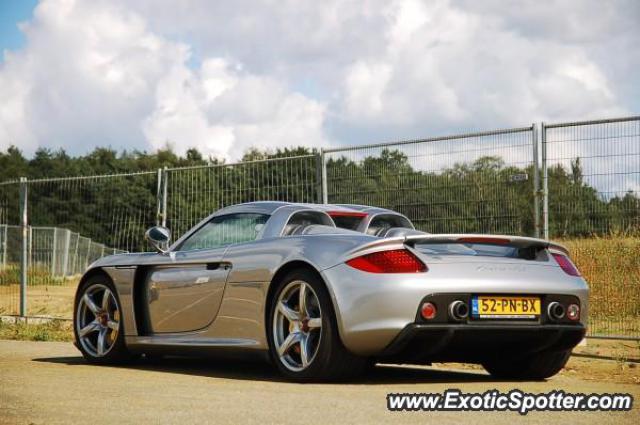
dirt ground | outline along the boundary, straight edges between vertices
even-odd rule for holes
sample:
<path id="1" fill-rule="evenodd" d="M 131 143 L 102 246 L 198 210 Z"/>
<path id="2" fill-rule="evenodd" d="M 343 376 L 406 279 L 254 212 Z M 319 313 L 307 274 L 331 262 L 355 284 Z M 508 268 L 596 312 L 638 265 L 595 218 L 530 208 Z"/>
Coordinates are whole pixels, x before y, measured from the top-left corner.
<path id="1" fill-rule="evenodd" d="M 640 364 L 633 362 L 628 362 L 621 360 L 612 360 L 594 359 L 590 357 L 584 357 L 574 354 L 559 376 L 575 378 L 586 381 L 619 383 L 640 385 Z M 449 363 L 445 364 L 434 364 L 435 367 L 441 369 L 474 370 L 480 372 L 484 370 L 481 366 L 469 364 L 458 364 Z"/>
<path id="2" fill-rule="evenodd" d="M 609 339 L 587 338 L 587 341 L 579 345 L 574 349 L 574 353 L 578 353 L 585 356 L 603 356 L 610 357 L 616 360 L 623 361 L 628 360 L 636 363 L 640 363 L 640 341 L 636 340 L 615 340 Z"/>
<path id="3" fill-rule="evenodd" d="M 560 376 L 580 379 L 585 381 L 633 384 L 640 385 L 640 341 L 594 339 L 590 338 L 574 348 L 573 354 Z M 478 365 L 462 364 L 438 364 L 437 367 L 446 369 L 451 368 L 463 370 L 472 370 L 483 371 L 482 367 Z"/>
<path id="4" fill-rule="evenodd" d="M 640 398 L 640 387 L 626 376 L 638 373 L 636 368 L 624 368 L 612 374 L 618 365 L 615 361 L 572 359 L 568 370 L 545 382 L 508 382 L 496 380 L 477 369 L 459 369 L 460 365 L 430 367 L 379 366 L 358 382 L 338 384 L 295 384 L 282 381 L 269 365 L 218 360 L 169 359 L 153 363 L 141 363 L 125 367 L 92 366 L 85 363 L 71 343 L 54 342 L 0 341 L 0 423 L 12 424 L 107 423 L 247 423 L 254 424 L 285 423 L 326 424 L 343 423 L 472 423 L 476 424 L 553 423 L 561 422 L 611 424 L 640 423 L 640 406 L 636 404 L 631 412 L 532 412 L 525 417 L 513 412 L 409 412 L 395 413 L 386 410 L 386 395 L 393 392 L 432 393 L 454 388 L 467 392 L 482 392 L 494 388 L 505 392 L 515 388 L 535 393 L 561 389 L 568 392 L 592 392 L 631 393 L 637 402 Z M 581 362 L 603 363 L 590 369 L 598 372 L 588 378 L 579 371 Z"/>
<path id="5" fill-rule="evenodd" d="M 74 297 L 77 286 L 77 281 L 70 281 L 69 283 L 54 285 L 36 285 L 27 287 L 27 307 L 28 315 L 35 316 L 47 316 L 68 318 L 73 316 L 73 307 Z M 20 292 L 19 285 L 16 284 L 12 285 L 0 285 L 0 314 L 18 314 L 19 310 L 19 296 Z"/>

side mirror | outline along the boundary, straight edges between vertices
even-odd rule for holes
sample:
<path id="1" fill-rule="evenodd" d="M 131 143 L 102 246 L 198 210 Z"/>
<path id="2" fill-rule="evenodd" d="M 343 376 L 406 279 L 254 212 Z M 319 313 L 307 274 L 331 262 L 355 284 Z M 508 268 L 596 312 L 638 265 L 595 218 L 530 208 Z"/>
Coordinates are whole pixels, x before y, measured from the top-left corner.
<path id="1" fill-rule="evenodd" d="M 167 253 L 169 247 L 169 243 L 171 238 L 171 232 L 168 228 L 161 226 L 155 226 L 148 229 L 145 233 L 145 239 L 154 247 L 156 251 L 163 254 Z"/>

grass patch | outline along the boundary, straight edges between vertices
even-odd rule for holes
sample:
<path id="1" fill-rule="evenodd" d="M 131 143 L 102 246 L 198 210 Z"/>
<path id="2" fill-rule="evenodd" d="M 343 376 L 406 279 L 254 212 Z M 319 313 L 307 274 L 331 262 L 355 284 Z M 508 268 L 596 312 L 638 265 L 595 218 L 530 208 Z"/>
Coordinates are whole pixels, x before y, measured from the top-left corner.
<path id="1" fill-rule="evenodd" d="M 6 321 L 0 320 L 0 339 L 35 341 L 73 341 L 73 330 L 71 321 L 53 320 L 41 323 L 37 323 Z"/>
<path id="2" fill-rule="evenodd" d="M 636 237 L 615 236 L 565 240 L 561 241 L 570 251 L 573 260 L 590 287 L 590 303 L 589 307 L 590 327 L 591 334 L 616 335 L 640 335 L 640 238 Z"/>
<path id="3" fill-rule="evenodd" d="M 50 267 L 46 267 L 41 265 L 30 265 L 28 269 L 27 276 L 29 286 L 48 285 L 65 285 L 69 279 L 77 279 L 77 276 L 68 277 L 52 276 Z M 5 265 L 0 270 L 0 284 L 10 284 L 20 282 L 20 264 L 14 262 Z"/>

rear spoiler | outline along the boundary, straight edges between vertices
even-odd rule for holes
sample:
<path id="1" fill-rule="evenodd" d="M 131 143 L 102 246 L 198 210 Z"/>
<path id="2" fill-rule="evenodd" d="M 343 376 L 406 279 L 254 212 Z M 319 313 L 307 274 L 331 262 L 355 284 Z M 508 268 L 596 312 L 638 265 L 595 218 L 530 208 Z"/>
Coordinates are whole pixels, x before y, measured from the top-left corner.
<path id="1" fill-rule="evenodd" d="M 400 248 L 404 245 L 414 245 L 417 243 L 474 243 L 485 243 L 514 246 L 520 248 L 528 248 L 551 249 L 560 251 L 567 255 L 569 254 L 568 249 L 560 244 L 543 239 L 527 237 L 503 235 L 459 234 L 434 234 L 422 233 L 420 234 L 409 234 L 405 236 L 400 236 L 380 239 L 376 241 L 360 246 L 348 253 L 349 257 L 380 250 L 385 248 L 390 249 L 395 249 Z"/>
<path id="2" fill-rule="evenodd" d="M 560 244 L 546 240 L 537 238 L 505 235 L 491 235 L 469 234 L 425 234 L 423 235 L 410 235 L 405 237 L 404 241 L 406 244 L 425 243 L 484 243 L 500 245 L 507 245 L 519 248 L 534 248 L 559 250 L 568 255 L 569 253 L 567 248 Z"/>

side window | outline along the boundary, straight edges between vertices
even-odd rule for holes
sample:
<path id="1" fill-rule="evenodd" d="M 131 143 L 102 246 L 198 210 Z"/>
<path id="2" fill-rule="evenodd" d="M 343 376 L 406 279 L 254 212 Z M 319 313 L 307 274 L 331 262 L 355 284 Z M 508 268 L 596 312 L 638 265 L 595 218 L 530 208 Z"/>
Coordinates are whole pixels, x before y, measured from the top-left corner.
<path id="1" fill-rule="evenodd" d="M 381 236 L 385 234 L 388 229 L 392 228 L 412 228 L 411 223 L 405 218 L 401 216 L 397 215 L 377 215 L 371 222 L 367 230 L 367 234 L 375 236 Z"/>
<path id="2" fill-rule="evenodd" d="M 283 231 L 283 236 L 295 235 L 302 231 L 305 227 L 316 224 L 333 226 L 333 224 L 329 218 L 323 213 L 315 211 L 305 211 L 299 212 L 291 216 Z"/>
<path id="3" fill-rule="evenodd" d="M 186 251 L 222 247 L 230 244 L 250 241 L 255 240 L 264 225 L 269 217 L 269 215 L 248 213 L 240 213 L 216 217 L 203 226 L 181 244 L 178 251 Z"/>

